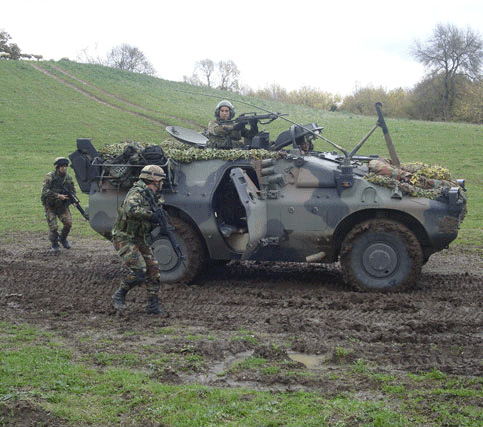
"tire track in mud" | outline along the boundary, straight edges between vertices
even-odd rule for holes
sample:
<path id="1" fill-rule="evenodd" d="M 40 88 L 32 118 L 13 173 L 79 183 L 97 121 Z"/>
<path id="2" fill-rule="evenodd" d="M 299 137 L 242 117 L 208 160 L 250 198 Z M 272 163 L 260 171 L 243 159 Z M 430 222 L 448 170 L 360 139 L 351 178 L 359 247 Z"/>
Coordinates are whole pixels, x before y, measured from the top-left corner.
<path id="1" fill-rule="evenodd" d="M 480 288 L 483 282 L 483 274 L 469 274 L 458 267 L 444 274 L 424 273 L 420 285 L 412 291 L 386 294 L 356 292 L 341 284 L 341 275 L 338 269 L 321 266 L 282 264 L 273 265 L 231 264 L 224 268 L 211 269 L 211 273 L 203 275 L 193 286 L 164 284 L 160 293 L 162 303 L 170 314 L 168 323 L 193 327 L 214 335 L 219 331 L 248 331 L 270 342 L 291 342 L 292 350 L 332 357 L 337 348 L 343 348 L 350 355 L 346 363 L 362 359 L 389 371 L 396 369 L 415 372 L 436 369 L 443 372 L 467 375 L 481 375 L 483 366 L 483 314 Z M 25 247 L 0 246 L 0 304 L 20 318 L 31 319 L 45 318 L 52 322 L 57 318 L 74 323 L 76 330 L 83 327 L 80 319 L 85 316 L 107 324 L 114 320 L 111 297 L 125 272 L 109 242 L 93 240 L 73 242 L 73 248 L 54 257 L 47 253 L 45 239 L 34 239 Z M 147 328 L 159 327 L 159 321 L 144 318 L 145 290 L 137 288 L 128 293 L 126 328 L 144 323 Z"/>

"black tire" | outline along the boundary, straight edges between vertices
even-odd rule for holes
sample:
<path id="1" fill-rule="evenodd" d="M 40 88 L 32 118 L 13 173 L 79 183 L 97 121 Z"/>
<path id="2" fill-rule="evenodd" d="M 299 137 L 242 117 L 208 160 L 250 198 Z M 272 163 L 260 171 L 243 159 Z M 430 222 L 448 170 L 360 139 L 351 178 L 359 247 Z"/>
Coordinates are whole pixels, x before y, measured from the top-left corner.
<path id="1" fill-rule="evenodd" d="M 180 218 L 171 216 L 170 221 L 174 228 L 174 234 L 183 255 L 184 259 L 179 258 L 167 236 L 158 234 L 151 243 L 151 247 L 159 265 L 160 275 L 161 282 L 173 282 L 190 283 L 198 274 L 203 266 L 205 255 L 202 243 L 196 230 L 188 223 Z"/>
<path id="2" fill-rule="evenodd" d="M 423 261 L 423 255 L 420 243 L 415 234 L 402 224 L 391 220 L 381 219 L 372 219 L 359 224 L 347 234 L 341 246 L 340 259 L 344 280 L 349 284 L 362 291 L 398 291 L 408 289 L 416 284 L 420 278 Z"/>

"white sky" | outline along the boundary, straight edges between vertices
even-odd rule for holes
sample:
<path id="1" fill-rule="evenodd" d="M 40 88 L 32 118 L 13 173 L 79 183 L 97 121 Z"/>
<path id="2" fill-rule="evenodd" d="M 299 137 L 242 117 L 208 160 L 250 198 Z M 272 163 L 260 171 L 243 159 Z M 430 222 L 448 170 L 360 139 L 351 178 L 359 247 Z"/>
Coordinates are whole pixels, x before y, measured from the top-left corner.
<path id="1" fill-rule="evenodd" d="M 85 48 L 91 55 L 104 57 L 110 49 L 124 43 L 138 47 L 153 65 L 159 77 L 169 80 L 182 81 L 184 75 L 191 75 L 197 60 L 233 60 L 241 72 L 240 82 L 256 91 L 275 83 L 290 91 L 306 86 L 334 94 L 349 95 L 357 88 L 371 85 L 389 90 L 399 87 L 411 88 L 424 76 L 424 68 L 410 57 L 409 50 L 415 39 L 427 40 L 438 23 L 451 23 L 463 29 L 469 27 L 483 35 L 483 0 L 409 0 L 396 2 L 377 0 L 300 0 L 296 1 L 248 0 L 217 2 L 209 0 L 139 0 L 135 1 L 87 0 L 76 2 L 61 0 L 8 0 L 1 6 L 0 27 L 11 35 L 10 43 L 17 43 L 23 53 L 41 54 L 46 59 L 60 60 L 63 56 L 75 61 Z"/>

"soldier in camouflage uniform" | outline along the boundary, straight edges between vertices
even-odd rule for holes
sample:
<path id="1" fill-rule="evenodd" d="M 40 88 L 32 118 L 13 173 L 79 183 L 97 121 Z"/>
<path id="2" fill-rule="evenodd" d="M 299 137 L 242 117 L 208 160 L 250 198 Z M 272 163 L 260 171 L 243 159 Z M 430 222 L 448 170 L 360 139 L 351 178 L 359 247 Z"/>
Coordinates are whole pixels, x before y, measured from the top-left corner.
<path id="1" fill-rule="evenodd" d="M 69 198 L 65 191 L 71 192 L 76 197 L 76 192 L 73 178 L 67 173 L 68 159 L 64 157 L 59 157 L 54 160 L 55 171 L 48 172 L 43 183 L 41 198 L 42 203 L 45 209 L 45 213 L 49 228 L 49 239 L 52 245 L 51 252 L 56 253 L 60 252 L 59 241 L 65 249 L 70 249 L 70 245 L 67 238 L 72 226 L 72 216 L 69 209 Z M 61 233 L 58 232 L 57 217 L 62 222 L 63 226 Z"/>
<path id="2" fill-rule="evenodd" d="M 156 258 L 146 240 L 155 225 L 159 223 L 159 219 L 152 209 L 148 199 L 153 196 L 161 207 L 163 200 L 159 195 L 165 177 L 165 173 L 162 168 L 156 165 L 148 165 L 143 168 L 137 181 L 129 191 L 118 211 L 118 216 L 112 231 L 113 245 L 124 264 L 131 270 L 127 277 L 122 280 L 120 288 L 116 291 L 112 297 L 115 307 L 120 310 L 125 309 L 125 298 L 129 290 L 146 282 L 148 296 L 147 313 L 152 314 L 164 314 L 158 303 L 158 292 L 160 288 L 160 275 Z"/>
<path id="3" fill-rule="evenodd" d="M 214 111 L 215 119 L 210 121 L 208 125 L 207 134 L 209 140 L 206 147 L 213 148 L 224 149 L 243 148 L 251 141 L 251 137 L 259 131 L 253 128 L 249 130 L 245 129 L 245 123 L 236 123 L 236 121 L 231 121 L 235 115 L 235 110 L 233 105 L 227 100 L 223 100 L 218 103 Z M 244 142 L 242 139 L 244 137 Z"/>

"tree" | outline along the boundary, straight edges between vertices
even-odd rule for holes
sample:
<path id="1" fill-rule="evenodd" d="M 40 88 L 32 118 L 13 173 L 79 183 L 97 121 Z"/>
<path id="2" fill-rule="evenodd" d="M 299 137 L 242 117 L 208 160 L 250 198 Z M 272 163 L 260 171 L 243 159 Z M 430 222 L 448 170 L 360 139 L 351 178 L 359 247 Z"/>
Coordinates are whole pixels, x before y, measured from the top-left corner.
<path id="1" fill-rule="evenodd" d="M 452 117 L 454 105 L 457 95 L 457 86 L 456 82 L 459 75 L 464 75 L 471 80 L 478 77 L 482 64 L 483 46 L 483 42 L 480 35 L 468 27 L 466 30 L 462 30 L 451 24 L 438 24 L 434 30 L 432 37 L 425 42 L 415 41 L 412 51 L 413 56 L 420 62 L 426 66 L 432 74 L 440 74 L 443 80 L 442 107 L 442 119 L 447 120 Z"/>
<path id="2" fill-rule="evenodd" d="M 209 59 L 203 59 L 205 60 L 198 61 L 196 65 L 196 67 L 200 74 L 203 76 L 206 81 L 206 85 L 211 88 L 213 83 L 212 81 L 214 73 L 215 67 L 213 61 Z"/>
<path id="3" fill-rule="evenodd" d="M 17 44 L 13 43 L 7 44 L 11 39 L 11 37 L 6 31 L 2 30 L 0 32 L 0 58 L 15 60 L 19 60 L 21 56 L 21 51 Z"/>
<path id="4" fill-rule="evenodd" d="M 143 52 L 136 47 L 127 44 L 123 44 L 114 48 L 113 48 L 107 56 L 107 65 L 114 68 L 143 74 L 154 75 L 155 71 L 153 66 L 147 59 Z"/>
<path id="5" fill-rule="evenodd" d="M 224 90 L 237 91 L 239 88 L 239 78 L 240 72 L 237 67 L 235 63 L 231 60 L 227 61 L 219 61 L 218 65 L 220 76 L 220 82 L 219 89 Z"/>
<path id="6" fill-rule="evenodd" d="M 215 87 L 222 90 L 239 91 L 240 87 L 239 80 L 240 71 L 236 65 L 232 60 L 226 61 L 221 61 L 216 64 L 210 59 L 205 59 L 196 62 L 194 70 L 191 76 L 183 76 L 183 81 L 187 83 L 199 86 L 206 86 L 211 88 Z"/>
<path id="7" fill-rule="evenodd" d="M 476 123 L 480 124 L 483 123 L 483 78 L 480 79 L 472 82 L 467 82 L 465 86 L 465 94 L 464 98 L 456 102 L 455 109 L 455 118 L 468 122 Z"/>

